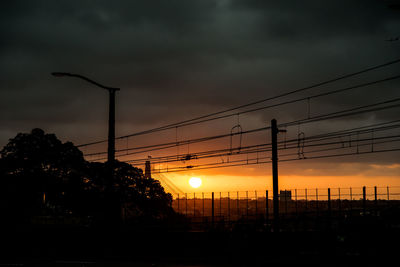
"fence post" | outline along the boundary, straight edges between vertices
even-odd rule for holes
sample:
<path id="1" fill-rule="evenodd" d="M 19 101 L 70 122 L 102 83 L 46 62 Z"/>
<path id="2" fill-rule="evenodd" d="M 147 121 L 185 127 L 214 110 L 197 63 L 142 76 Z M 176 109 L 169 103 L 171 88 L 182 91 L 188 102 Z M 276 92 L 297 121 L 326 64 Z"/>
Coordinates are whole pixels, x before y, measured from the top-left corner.
<path id="1" fill-rule="evenodd" d="M 329 187 L 328 189 L 328 216 L 330 219 L 331 215 L 331 191 Z"/>
<path id="2" fill-rule="evenodd" d="M 269 207 L 268 194 L 268 190 L 266 190 L 266 204 L 265 202 L 266 208 L 266 221 L 268 224 L 269 216 Z"/>
<path id="3" fill-rule="evenodd" d="M 389 201 L 390 200 L 389 187 L 388 185 L 387 187 L 387 200 Z"/>
<path id="4" fill-rule="evenodd" d="M 352 189 L 350 186 L 350 215 L 352 215 L 352 200 L 353 202 L 352 195 Z"/>
<path id="5" fill-rule="evenodd" d="M 257 196 L 257 191 L 255 191 L 255 202 L 256 200 L 255 205 L 255 211 L 256 217 L 257 219 L 258 208 L 257 201 L 258 203 Z"/>
<path id="6" fill-rule="evenodd" d="M 240 207 L 239 204 L 240 206 L 239 195 L 239 191 L 237 191 L 237 215 L 239 220 L 240 216 Z"/>
<path id="7" fill-rule="evenodd" d="M 295 204 L 296 218 L 298 215 L 298 205 L 297 200 L 298 202 L 297 195 L 297 189 L 295 189 Z"/>
<path id="8" fill-rule="evenodd" d="M 307 211 L 308 207 L 307 194 L 307 188 L 305 188 L 305 208 Z"/>
<path id="9" fill-rule="evenodd" d="M 363 186 L 363 214 L 365 217 L 366 209 L 366 188 L 367 187 Z"/>
<path id="10" fill-rule="evenodd" d="M 375 216 L 377 216 L 377 188 L 375 185 L 374 190 L 374 203 L 375 205 L 374 204 L 375 208 Z"/>
<path id="11" fill-rule="evenodd" d="M 287 208 L 288 204 L 287 202 L 288 198 L 287 191 L 289 190 L 285 190 L 285 217 L 287 217 L 288 213 L 287 215 L 288 211 L 288 206 Z"/>
<path id="12" fill-rule="evenodd" d="M 248 191 L 246 191 L 246 221 L 248 222 L 249 209 L 248 202 Z"/>
<path id="13" fill-rule="evenodd" d="M 222 215 L 222 196 L 221 191 L 219 195 L 220 195 L 220 200 L 219 203 L 220 201 L 219 206 L 219 215 L 221 219 Z"/>
<path id="14" fill-rule="evenodd" d="M 202 211 L 203 221 L 204 219 L 204 203 L 205 205 L 204 200 L 204 192 L 202 192 Z"/>
<path id="15" fill-rule="evenodd" d="M 212 224 L 214 227 L 214 192 L 212 192 Z"/>
<path id="16" fill-rule="evenodd" d="M 316 187 L 316 208 L 317 218 L 319 216 L 319 212 L 318 199 L 318 190 Z"/>
<path id="17" fill-rule="evenodd" d="M 228 192 L 228 222 L 230 222 L 230 192 Z"/>
<path id="18" fill-rule="evenodd" d="M 341 192 L 339 187 L 338 190 L 338 197 L 339 211 L 339 212 L 340 217 L 342 213 L 341 198 Z"/>
<path id="19" fill-rule="evenodd" d="M 178 195 L 176 196 L 178 196 L 177 200 L 178 208 L 178 213 L 180 213 L 180 205 L 178 204 L 180 204 L 179 200 L 180 202 L 179 196 L 179 192 Z"/>
<path id="20" fill-rule="evenodd" d="M 187 193 L 185 193 L 185 214 L 187 217 L 188 209 L 188 202 Z"/>

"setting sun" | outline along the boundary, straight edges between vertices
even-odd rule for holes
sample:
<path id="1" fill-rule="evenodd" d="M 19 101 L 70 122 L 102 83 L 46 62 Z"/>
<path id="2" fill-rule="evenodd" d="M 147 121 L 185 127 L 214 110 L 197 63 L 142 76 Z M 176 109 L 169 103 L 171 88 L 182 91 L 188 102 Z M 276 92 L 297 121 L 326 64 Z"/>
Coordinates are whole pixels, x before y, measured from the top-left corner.
<path id="1" fill-rule="evenodd" d="M 200 187 L 202 183 L 202 180 L 201 179 L 196 177 L 192 177 L 191 179 L 190 177 L 189 183 L 191 187 L 196 188 Z"/>

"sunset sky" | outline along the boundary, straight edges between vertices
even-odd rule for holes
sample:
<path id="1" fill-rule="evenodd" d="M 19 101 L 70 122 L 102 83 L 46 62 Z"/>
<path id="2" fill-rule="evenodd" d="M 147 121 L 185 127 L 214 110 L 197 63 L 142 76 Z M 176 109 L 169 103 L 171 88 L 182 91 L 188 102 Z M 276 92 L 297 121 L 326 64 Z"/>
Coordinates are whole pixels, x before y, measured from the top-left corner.
<path id="1" fill-rule="evenodd" d="M 56 71 L 69 72 L 84 75 L 104 85 L 122 88 L 117 94 L 116 107 L 116 137 L 123 136 L 216 112 L 264 99 L 395 60 L 400 59 L 400 9 L 397 1 L 384 0 L 330 1 L 201 0 L 141 1 L 5 1 L 0 10 L 0 148 L 19 132 L 28 132 L 33 128 L 41 128 L 77 145 L 107 139 L 108 96 L 106 91 L 78 79 L 52 77 L 50 73 Z M 399 98 L 400 78 L 336 94 L 194 125 L 116 140 L 117 150 L 226 134 L 238 131 L 237 124 L 245 131 L 269 126 L 271 119 L 276 118 L 279 124 Z M 281 189 L 326 187 L 400 186 L 400 151 L 315 159 L 303 159 L 311 156 L 310 150 L 305 149 L 303 155 L 298 154 L 302 148 L 294 147 L 290 152 L 294 161 L 280 162 L 279 167 Z M 272 187 L 271 163 L 224 168 L 202 169 L 162 174 L 184 192 L 194 192 L 264 190 Z M 153 164 L 154 170 L 204 164 L 220 164 L 238 160 L 255 161 L 270 158 L 270 151 L 244 155 L 221 155 L 205 159 L 182 160 L 179 155 L 192 155 L 205 151 L 235 148 L 269 143 L 271 138 L 269 130 L 239 136 L 228 137 L 199 143 L 179 145 L 163 150 L 124 155 L 125 151 L 116 154 L 124 161 L 174 155 L 179 160 Z M 399 107 L 334 119 L 285 127 L 287 134 L 279 133 L 278 141 L 284 146 L 285 140 L 298 139 L 301 133 L 306 137 L 398 120 Z M 334 83 L 249 107 L 256 108 L 400 75 L 400 64 L 394 64 L 386 67 Z M 384 132 L 372 132 L 338 138 L 332 146 L 346 153 L 375 151 L 381 149 L 400 148 L 399 137 L 380 144 L 377 138 L 400 135 L 399 127 Z M 104 143 L 96 146 L 81 147 L 85 154 L 107 150 Z M 202 185 L 195 190 L 187 183 L 192 176 L 202 178 Z M 102 157 L 88 156 L 88 161 Z"/>

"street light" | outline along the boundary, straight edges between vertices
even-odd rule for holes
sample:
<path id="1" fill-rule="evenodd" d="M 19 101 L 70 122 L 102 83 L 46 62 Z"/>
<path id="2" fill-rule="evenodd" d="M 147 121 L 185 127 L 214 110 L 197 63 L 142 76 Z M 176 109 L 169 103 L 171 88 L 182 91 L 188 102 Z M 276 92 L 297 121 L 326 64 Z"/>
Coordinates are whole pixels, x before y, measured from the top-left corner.
<path id="1" fill-rule="evenodd" d="M 56 77 L 74 77 L 82 79 L 99 87 L 105 89 L 109 91 L 109 112 L 108 135 L 108 163 L 112 166 L 115 160 L 115 92 L 120 90 L 121 89 L 117 88 L 105 86 L 94 81 L 84 76 L 77 74 L 68 73 L 62 72 L 53 72 L 52 75 Z"/>

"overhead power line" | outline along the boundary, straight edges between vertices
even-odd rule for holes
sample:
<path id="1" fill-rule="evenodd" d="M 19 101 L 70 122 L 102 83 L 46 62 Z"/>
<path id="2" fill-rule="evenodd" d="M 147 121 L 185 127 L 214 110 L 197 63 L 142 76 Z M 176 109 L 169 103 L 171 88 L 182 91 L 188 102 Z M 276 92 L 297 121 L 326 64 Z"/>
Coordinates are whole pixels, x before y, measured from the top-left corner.
<path id="1" fill-rule="evenodd" d="M 358 154 L 360 154 L 359 149 L 366 146 L 370 146 L 374 151 L 374 146 L 391 143 L 398 142 L 400 141 L 399 134 L 374 137 L 374 135 L 382 131 L 386 131 L 400 128 L 400 124 L 388 125 L 387 124 L 398 122 L 399 120 L 389 122 L 381 123 L 359 127 L 323 134 L 311 136 L 307 138 L 302 146 L 303 151 L 302 154 L 307 154 L 307 158 L 310 158 L 310 154 L 314 158 L 316 157 L 311 154 L 343 149 L 356 149 Z M 255 161 L 259 162 L 261 160 L 270 158 L 269 156 L 265 157 L 258 157 L 256 158 L 249 158 L 224 162 L 208 163 L 200 165 L 192 165 L 180 167 L 167 168 L 168 172 L 174 172 L 175 170 L 188 169 L 202 169 L 211 166 L 226 166 L 228 167 L 241 162 L 246 162 L 246 165 Z M 237 153 L 230 153 L 215 155 L 212 154 L 207 157 L 206 151 L 201 153 L 206 156 L 204 158 L 227 155 L 228 156 L 238 156 L 271 151 L 271 147 L 252 150 L 243 150 Z M 286 141 L 281 141 L 279 148 L 281 150 L 288 150 L 299 149 L 298 145 L 294 144 L 297 139 L 293 139 Z M 178 161 L 174 160 L 157 161 L 157 158 L 152 158 L 153 164 L 158 164 Z M 333 147 L 314 150 L 303 150 L 306 148 L 333 146 L 334 145 L 341 145 L 338 147 Z M 280 158 L 289 156 L 299 156 L 299 152 L 280 154 Z M 359 135 L 363 135 L 373 133 L 372 137 L 359 138 Z M 260 146 L 270 146 L 270 144 L 262 144 L 256 145 L 253 147 Z M 357 139 L 351 140 L 351 135 L 357 135 Z M 350 137 L 350 140 L 342 140 L 341 137 Z M 338 141 L 329 141 L 337 138 L 341 139 Z M 124 162 L 134 162 L 130 160 Z M 380 126 L 373 128 L 371 126 Z M 322 141 L 326 141 L 323 143 L 319 143 Z M 171 160 L 174 156 L 170 156 Z M 165 168 L 160 170 L 159 171 L 165 170 Z"/>
<path id="2" fill-rule="evenodd" d="M 400 104 L 393 104 L 393 105 L 378 107 L 381 105 L 393 103 L 400 101 L 400 98 L 392 99 L 372 104 L 368 105 L 361 106 L 354 108 L 323 115 L 320 115 L 287 123 L 280 124 L 279 127 L 286 127 L 290 126 L 303 124 L 315 122 L 324 120 L 335 119 L 342 117 L 361 114 L 366 113 L 383 110 L 400 107 Z"/>
<path id="3" fill-rule="evenodd" d="M 270 105 L 242 111 L 210 118 L 181 124 L 180 123 L 179 127 L 184 127 L 196 124 L 222 119 L 231 117 L 245 114 L 277 107 L 284 105 L 292 104 L 320 97 L 326 96 L 351 90 L 364 87 L 373 85 L 393 80 L 400 78 L 400 75 L 397 75 L 386 78 L 356 85 L 339 89 L 333 90 L 326 92 L 309 96 L 287 101 L 282 102 L 275 104 Z M 167 127 L 161 130 L 167 130 L 176 128 L 178 126 L 170 126 L 172 127 Z M 127 138 L 132 136 L 125 136 L 120 138 Z"/>
<path id="4" fill-rule="evenodd" d="M 400 122 L 400 120 L 393 120 L 391 121 L 385 122 L 366 125 L 364 126 L 352 128 L 321 134 L 316 135 L 305 138 L 305 143 L 319 141 L 333 138 L 344 137 L 350 135 L 357 134 L 361 134 L 386 130 L 398 128 L 400 126 L 399 124 L 389 125 Z M 201 151 L 192 154 L 197 157 L 201 157 L 205 155 L 220 155 L 216 153 L 231 152 L 234 154 L 240 154 L 236 151 L 244 151 L 250 149 L 266 147 L 272 145 L 269 143 L 262 143 L 264 144 L 259 144 L 247 146 L 243 146 L 230 148 L 213 150 Z M 152 162 L 160 160 L 177 159 L 177 161 L 187 161 L 187 152 L 182 154 L 173 154 L 165 156 L 156 157 L 152 157 Z M 139 164 L 148 161 L 148 157 L 136 159 L 124 161 L 134 164 Z M 293 139 L 291 140 L 286 140 L 278 142 L 279 145 L 284 145 L 288 144 L 292 142 L 297 142 L 299 139 Z M 124 155 L 119 155 L 119 157 L 130 156 L 126 154 L 122 154 Z M 99 159 L 92 159 L 93 161 L 104 159 L 106 158 L 101 158 Z"/>
<path id="5" fill-rule="evenodd" d="M 240 156 L 259 153 L 269 152 L 271 151 L 270 144 L 263 145 L 257 145 L 261 147 L 264 146 L 263 148 L 250 149 L 246 150 L 239 150 L 235 148 L 238 151 L 233 153 L 227 152 L 216 154 L 211 153 L 196 157 L 195 159 L 198 160 L 209 158 L 221 157 L 228 156 Z M 365 142 L 370 141 L 375 141 L 374 145 L 385 143 L 378 140 L 381 140 L 400 137 L 400 135 L 391 135 L 387 136 L 379 137 L 360 138 L 350 141 L 354 144 L 353 146 L 360 146 L 371 145 L 369 144 L 364 144 Z M 299 148 L 303 149 L 305 148 L 338 145 L 342 145 L 342 148 L 346 148 L 343 145 L 349 141 L 338 140 L 340 141 L 332 141 L 321 143 L 312 143 L 316 141 L 314 140 L 305 140 L 305 143 Z M 181 160 L 173 156 L 169 156 L 168 158 L 162 159 L 152 159 L 153 164 L 159 164 L 175 162 L 180 162 Z M 283 150 L 298 149 L 299 147 L 296 143 L 298 140 L 296 139 L 284 145 L 282 143 L 279 147 L 279 149 Z M 123 162 L 125 162 L 137 165 L 143 165 L 145 162 L 132 160 L 128 160 Z M 330 137 L 329 140 L 335 139 L 343 137 L 348 136 L 348 135 L 342 135 Z M 312 152 L 317 152 L 315 151 L 307 151 L 307 153 Z M 299 151 L 294 154 L 298 155 Z M 302 155 L 306 152 L 301 152 Z M 376 132 L 380 132 L 377 129 Z M 320 142 L 322 140 L 316 140 Z M 398 124 L 397 128 L 400 127 Z"/>
<path id="6" fill-rule="evenodd" d="M 378 102 L 373 104 L 365 105 L 354 108 L 339 111 L 315 116 L 305 119 L 298 120 L 279 124 L 279 127 L 287 127 L 295 125 L 299 125 L 309 123 L 325 120 L 333 119 L 376 111 L 384 110 L 393 108 L 400 107 L 400 104 L 395 102 L 400 101 L 400 98 L 395 98 L 384 101 Z M 268 126 L 245 131 L 218 135 L 199 138 L 157 144 L 144 146 L 134 147 L 124 149 L 116 150 L 116 152 L 129 152 L 123 155 L 129 155 L 141 153 L 149 151 L 150 150 L 144 151 L 140 149 L 145 149 L 150 148 L 153 150 L 158 150 L 163 149 L 190 144 L 208 141 L 227 137 L 237 135 L 242 135 L 267 130 L 271 128 Z M 84 154 L 86 156 L 93 156 L 106 154 L 108 152 L 99 152 L 95 153 Z M 383 106 L 381 105 L 391 104 L 393 105 Z M 130 152 L 128 151 L 140 150 L 135 152 Z M 120 155 L 116 155 L 117 157 Z"/>
<path id="7" fill-rule="evenodd" d="M 190 168 L 186 167 L 180 167 L 165 169 L 167 168 L 159 169 L 160 170 L 155 169 L 155 173 L 162 173 L 179 172 L 195 170 L 203 170 L 219 168 L 235 167 L 239 166 L 252 165 L 264 164 L 271 163 L 270 157 L 260 157 L 258 158 L 244 159 L 235 161 L 231 161 L 227 164 L 228 163 L 214 163 L 201 165 L 191 166 Z M 327 158 L 349 156 L 354 155 L 358 155 L 378 153 L 391 152 L 400 151 L 400 148 L 389 148 L 391 149 L 386 149 L 366 151 L 362 151 L 350 152 L 338 154 L 319 155 L 317 156 L 308 156 L 303 158 L 279 159 L 279 162 L 286 162 L 302 160 L 318 159 Z M 344 148 L 333 148 L 331 149 L 326 149 L 325 151 L 342 149 Z M 400 141 L 400 139 L 394 140 L 396 141 L 391 140 L 391 142 L 396 142 Z M 371 145 L 369 144 L 365 144 L 362 146 Z M 320 150 L 315 152 L 321 152 Z M 290 155 L 296 155 L 295 153 Z"/>
<path id="8" fill-rule="evenodd" d="M 209 157 L 214 157 L 230 155 L 236 155 L 248 153 L 252 153 L 270 151 L 271 143 L 263 143 L 247 146 L 242 146 L 222 149 L 202 151 L 188 155 L 193 157 L 187 158 L 188 154 L 173 154 L 165 156 L 155 157 L 151 157 L 151 162 L 160 163 L 178 161 L 189 161 L 193 159 L 201 159 Z M 400 121 L 400 120 L 394 120 L 396 121 L 374 124 L 368 126 L 358 127 L 350 129 L 311 136 L 304 138 L 304 144 L 319 142 L 329 140 L 356 135 L 358 136 L 363 134 L 374 133 L 378 133 L 382 131 L 386 131 L 400 128 L 400 124 L 382 126 L 383 125 Z M 278 142 L 279 147 L 283 148 L 293 143 L 297 143 L 299 139 L 295 138 L 296 139 L 286 140 Z M 144 164 L 149 158 L 140 158 L 138 159 L 128 160 L 124 161 L 134 164 Z M 361 140 L 357 139 L 352 141 L 354 142 L 363 141 Z M 381 126 L 381 127 L 377 127 L 371 128 L 374 126 Z M 343 143 L 345 141 L 339 141 Z"/>
<path id="9" fill-rule="evenodd" d="M 322 82 L 317 83 L 309 86 L 304 87 L 284 93 L 271 97 L 252 102 L 242 105 L 219 111 L 182 121 L 155 128 L 148 130 L 122 136 L 115 138 L 116 139 L 121 139 L 139 135 L 147 134 L 172 128 L 179 127 L 183 124 L 192 122 L 200 120 L 221 114 L 236 110 L 258 104 L 268 101 L 283 97 L 304 91 L 324 85 L 359 75 L 368 72 L 378 69 L 386 67 L 400 62 L 400 58 L 396 60 L 390 61 L 383 64 L 378 65 L 371 67 L 352 73 L 341 76 Z M 103 143 L 109 140 L 102 140 L 89 143 L 83 144 L 78 145 L 77 147 L 81 147 L 93 145 Z"/>

